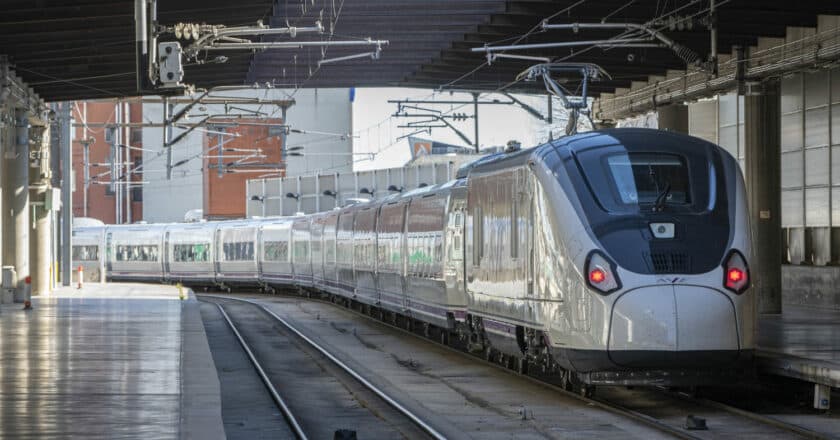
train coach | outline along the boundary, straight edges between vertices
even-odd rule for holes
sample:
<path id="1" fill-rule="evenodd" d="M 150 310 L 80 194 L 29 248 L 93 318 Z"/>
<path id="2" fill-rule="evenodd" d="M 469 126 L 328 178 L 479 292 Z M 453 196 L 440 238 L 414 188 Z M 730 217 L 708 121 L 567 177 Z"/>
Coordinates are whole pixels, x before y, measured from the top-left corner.
<path id="1" fill-rule="evenodd" d="M 693 137 L 648 129 L 611 129 L 570 136 L 530 149 L 487 157 L 465 167 L 453 181 L 313 215 L 183 225 L 105 226 L 104 264 L 110 279 L 174 280 L 223 286 L 260 285 L 270 290 L 294 288 L 329 295 L 371 314 L 440 334 L 442 342 L 460 340 L 467 349 L 521 368 L 537 367 L 586 392 L 595 384 L 693 385 L 719 381 L 749 370 L 754 345 L 755 307 L 750 274 L 751 244 L 743 176 L 736 160 L 718 146 Z M 192 260 L 193 270 L 175 266 L 178 254 Z M 157 262 L 157 255 L 166 255 L 169 260 Z"/>

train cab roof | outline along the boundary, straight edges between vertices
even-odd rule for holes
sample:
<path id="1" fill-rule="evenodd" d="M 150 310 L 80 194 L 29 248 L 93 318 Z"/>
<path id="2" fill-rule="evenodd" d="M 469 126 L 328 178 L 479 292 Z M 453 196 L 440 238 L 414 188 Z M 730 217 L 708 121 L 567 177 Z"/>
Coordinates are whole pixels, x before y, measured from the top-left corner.
<path id="1" fill-rule="evenodd" d="M 716 145 L 700 138 L 680 133 L 656 129 L 628 127 L 629 128 L 613 128 L 581 133 L 560 138 L 550 143 L 555 147 L 564 147 L 574 152 L 579 152 L 592 148 L 620 145 L 631 147 L 645 146 L 654 148 L 665 147 L 679 149 L 695 146 L 716 146 Z"/>

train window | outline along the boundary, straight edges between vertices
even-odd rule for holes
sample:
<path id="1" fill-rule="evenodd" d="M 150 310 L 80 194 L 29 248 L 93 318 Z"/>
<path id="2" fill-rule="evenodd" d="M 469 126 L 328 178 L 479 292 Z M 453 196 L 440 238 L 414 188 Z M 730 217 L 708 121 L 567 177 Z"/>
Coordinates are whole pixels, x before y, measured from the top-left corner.
<path id="1" fill-rule="evenodd" d="M 688 170 L 684 160 L 678 156 L 671 154 L 639 153 L 624 153 L 607 157 L 607 162 L 613 182 L 620 198 L 621 203 L 630 205 L 662 203 L 673 204 L 690 204 Z"/>
<path id="2" fill-rule="evenodd" d="M 308 251 L 308 242 L 303 239 L 299 239 L 294 242 L 293 249 L 293 261 L 297 263 L 301 262 L 305 262 L 309 258 Z"/>
<path id="3" fill-rule="evenodd" d="M 222 255 L 223 255 L 225 261 L 248 261 L 254 259 L 254 243 L 250 241 L 246 242 L 227 242 L 223 243 Z"/>
<path id="4" fill-rule="evenodd" d="M 136 261 L 149 262 L 158 261 L 158 246 L 154 245 L 117 245 L 116 247 L 117 261 Z"/>
<path id="5" fill-rule="evenodd" d="M 210 244 L 206 243 L 201 243 L 197 244 L 177 244 L 173 246 L 173 260 L 177 262 L 207 262 L 209 259 L 209 250 Z"/>
<path id="6" fill-rule="evenodd" d="M 77 261 L 98 261 L 98 245 L 74 245 L 72 249 L 72 260 Z"/>
<path id="7" fill-rule="evenodd" d="M 268 241 L 263 244 L 264 250 L 264 261 L 277 261 L 288 262 L 288 243 L 281 241 Z"/>
<path id="8" fill-rule="evenodd" d="M 321 243 L 320 238 L 313 238 L 313 239 L 310 244 L 313 255 L 320 255 L 321 251 Z"/>

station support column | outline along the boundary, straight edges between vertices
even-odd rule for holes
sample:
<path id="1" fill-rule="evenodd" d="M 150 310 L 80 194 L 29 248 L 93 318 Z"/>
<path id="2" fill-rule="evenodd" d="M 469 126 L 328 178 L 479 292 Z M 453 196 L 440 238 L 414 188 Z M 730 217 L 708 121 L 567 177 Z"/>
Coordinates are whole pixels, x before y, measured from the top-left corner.
<path id="1" fill-rule="evenodd" d="M 750 211 L 750 220 L 753 231 L 753 246 L 754 256 L 751 270 L 757 302 L 758 312 L 765 314 L 777 314 L 782 312 L 781 278 L 782 252 L 781 206 L 780 195 L 781 176 L 780 151 L 781 140 L 780 125 L 781 113 L 780 94 L 780 83 L 774 80 L 757 83 L 748 83 L 744 97 L 745 125 L 745 172 L 747 195 Z"/>
<path id="2" fill-rule="evenodd" d="M 57 115 L 58 123 L 58 139 L 61 155 L 61 213 L 60 250 L 61 282 L 63 286 L 71 286 L 72 228 L 73 209 L 72 204 L 72 128 L 71 105 L 70 101 L 59 104 Z"/>
<path id="3" fill-rule="evenodd" d="M 52 289 L 51 276 L 52 257 L 51 259 L 52 230 L 51 211 L 53 207 L 52 202 L 51 174 L 50 165 L 50 146 L 49 141 L 50 131 L 47 121 L 43 120 L 31 126 L 30 138 L 34 147 L 37 151 L 38 166 L 31 169 L 34 173 L 30 172 L 30 198 L 33 232 L 31 239 L 30 255 L 31 289 L 31 295 L 41 295 L 48 294 Z"/>
<path id="4" fill-rule="evenodd" d="M 11 204 L 7 210 L 11 215 L 10 235 L 7 237 L 12 243 L 6 243 L 5 247 L 13 250 L 14 254 L 12 261 L 15 269 L 17 279 L 15 284 L 14 301 L 21 303 L 30 299 L 29 286 L 26 282 L 29 275 L 29 229 L 30 225 L 29 206 L 29 112 L 18 107 L 15 111 L 15 147 L 12 154 L 7 154 L 7 168 L 11 183 Z"/>

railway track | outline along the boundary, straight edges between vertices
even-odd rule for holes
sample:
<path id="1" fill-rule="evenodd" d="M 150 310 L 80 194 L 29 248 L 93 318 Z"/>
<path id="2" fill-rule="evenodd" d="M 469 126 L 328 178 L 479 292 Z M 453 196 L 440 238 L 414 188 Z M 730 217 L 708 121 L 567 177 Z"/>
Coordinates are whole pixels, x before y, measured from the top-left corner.
<path id="1" fill-rule="evenodd" d="M 401 333 L 435 343 L 447 350 L 475 361 L 483 363 L 529 381 L 536 382 L 553 390 L 609 412 L 626 417 L 677 438 L 694 439 L 724 438 L 745 433 L 756 438 L 768 436 L 779 438 L 838 439 L 838 437 L 822 433 L 768 416 L 748 411 L 718 402 L 704 399 L 699 399 L 685 394 L 665 390 L 647 389 L 632 390 L 625 396 L 614 396 L 607 387 L 599 394 L 611 394 L 608 398 L 600 396 L 588 397 L 563 389 L 560 385 L 535 376 L 520 373 L 510 368 L 463 351 L 399 326 L 386 322 L 350 307 L 343 307 L 333 302 L 312 297 L 311 301 L 336 306 Z M 632 404 L 632 398 L 650 399 L 649 394 L 656 394 L 669 401 L 665 406 L 672 408 L 672 415 L 665 417 L 644 407 L 638 408 Z M 689 430 L 683 424 L 688 414 L 696 414 L 711 422 L 708 430 Z M 224 297 L 257 305 L 280 321 L 285 321 L 258 301 L 252 299 Z M 680 413 L 682 417 L 675 417 L 673 413 Z"/>
<path id="2" fill-rule="evenodd" d="M 265 368 L 259 359 L 259 354 L 248 344 L 248 338 L 236 323 L 237 319 L 231 318 L 230 309 L 235 307 L 228 302 L 235 301 L 256 308 L 285 330 L 285 335 L 294 345 L 303 344 L 347 376 L 331 375 L 346 388 L 360 401 L 356 408 L 369 409 L 376 415 L 372 416 L 391 426 L 376 432 L 380 435 L 391 437 L 397 435 L 407 438 L 426 438 L 442 440 L 447 438 L 423 418 L 404 406 L 383 389 L 372 383 L 348 364 L 335 356 L 315 341 L 300 331 L 293 325 L 259 303 L 231 297 L 216 295 L 199 295 L 200 299 L 215 304 L 231 329 L 286 420 L 298 439 L 325 438 L 325 426 L 328 422 L 319 423 L 317 415 L 312 415 L 312 408 L 307 408 L 308 401 L 322 403 L 322 399 L 308 394 L 282 397 L 274 383 L 278 381 L 288 383 L 288 377 L 285 381 L 273 376 L 269 368 Z M 295 369 L 304 372 L 308 371 L 318 375 L 318 367 L 307 368 L 301 361 L 301 356 L 281 368 L 275 361 L 272 365 L 277 369 Z M 383 404 L 406 420 L 412 427 L 407 429 L 398 422 L 392 423 L 393 415 L 381 410 Z M 363 388 L 379 400 L 373 403 L 369 397 L 354 391 L 354 386 Z M 308 352 L 306 357 L 313 358 L 313 352 Z M 317 413 L 323 407 L 319 406 L 313 411 Z M 356 383 L 353 385 L 348 384 L 348 378 Z M 354 414 L 343 414 L 344 419 Z M 244 321 L 253 317 L 242 317 Z M 265 336 L 265 331 L 260 331 L 261 335 Z M 296 418 L 295 413 L 302 415 Z"/>
<path id="3" fill-rule="evenodd" d="M 275 387 L 267 375 L 265 370 L 255 356 L 253 351 L 249 345 L 245 340 L 239 330 L 221 304 L 216 303 L 217 308 L 224 319 L 250 361 L 278 409 L 288 424 L 290 429 L 298 440 L 308 440 L 307 436 L 297 419 L 285 401 Z"/>
<path id="4" fill-rule="evenodd" d="M 803 438 L 814 439 L 838 439 L 838 436 L 829 436 L 796 424 L 788 423 L 773 417 L 749 411 L 724 403 L 703 398 L 696 397 L 683 392 L 660 389 L 660 391 L 679 399 L 710 408 L 724 411 L 736 415 L 750 419 L 766 425 L 773 426 L 797 435 Z"/>

